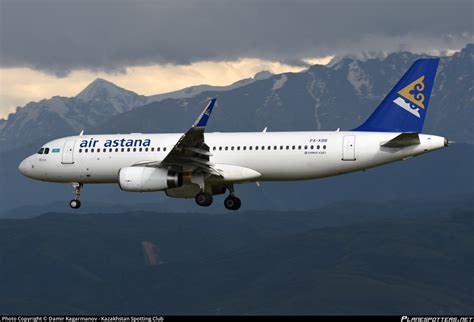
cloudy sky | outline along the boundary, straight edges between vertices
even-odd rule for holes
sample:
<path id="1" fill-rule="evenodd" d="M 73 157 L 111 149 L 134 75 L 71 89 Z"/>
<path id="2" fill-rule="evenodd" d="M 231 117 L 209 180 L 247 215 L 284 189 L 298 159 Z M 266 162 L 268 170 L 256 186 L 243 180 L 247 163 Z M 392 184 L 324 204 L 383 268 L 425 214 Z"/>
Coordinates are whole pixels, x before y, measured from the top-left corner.
<path id="1" fill-rule="evenodd" d="M 263 69 L 279 72 L 303 70 L 309 63 L 324 63 L 334 56 L 387 53 L 402 50 L 442 54 L 456 50 L 474 41 L 472 0 L 416 0 L 404 1 L 334 0 L 314 1 L 284 0 L 142 1 L 101 0 L 97 1 L 49 0 L 0 0 L 0 117 L 4 117 L 17 106 L 54 95 L 73 96 L 95 78 L 101 77 L 142 94 L 155 94 L 203 83 L 222 85 L 250 76 Z"/>

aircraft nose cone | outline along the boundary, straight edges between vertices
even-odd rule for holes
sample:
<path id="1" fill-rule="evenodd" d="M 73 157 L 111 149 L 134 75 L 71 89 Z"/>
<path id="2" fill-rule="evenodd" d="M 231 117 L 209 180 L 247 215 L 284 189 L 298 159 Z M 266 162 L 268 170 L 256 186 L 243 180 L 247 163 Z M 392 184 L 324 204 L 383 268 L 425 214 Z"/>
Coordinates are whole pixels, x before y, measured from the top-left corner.
<path id="1" fill-rule="evenodd" d="M 31 170 L 31 164 L 27 157 L 19 164 L 18 168 L 21 173 L 26 176 L 30 176 L 28 175 Z"/>

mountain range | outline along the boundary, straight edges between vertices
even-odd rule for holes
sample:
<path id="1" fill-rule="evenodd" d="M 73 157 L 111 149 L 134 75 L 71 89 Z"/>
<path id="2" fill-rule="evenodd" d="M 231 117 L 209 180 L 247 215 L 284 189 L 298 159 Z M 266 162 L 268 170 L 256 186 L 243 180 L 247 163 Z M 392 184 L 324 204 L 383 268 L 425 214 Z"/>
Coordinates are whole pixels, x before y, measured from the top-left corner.
<path id="1" fill-rule="evenodd" d="M 39 183 L 22 177 L 16 167 L 24 157 L 35 152 L 40 145 L 53 138 L 78 134 L 82 129 L 87 133 L 179 132 L 186 131 L 210 97 L 218 97 L 218 105 L 208 126 L 208 131 L 259 131 L 268 126 L 268 131 L 289 130 L 330 130 L 354 128 L 364 120 L 414 61 L 422 56 L 406 52 L 398 52 L 385 57 L 363 60 L 352 58 L 345 58 L 327 66 L 315 65 L 302 72 L 272 75 L 268 71 L 225 87 L 198 86 L 162 96 L 142 96 L 101 79 L 95 80 L 74 98 L 57 97 L 28 104 L 9 116 L 7 120 L 0 120 L 0 213 L 13 208 L 35 213 L 44 208 L 62 210 L 69 197 L 65 185 Z M 307 209 L 331 202 L 372 198 L 387 200 L 393 195 L 409 197 L 420 196 L 424 197 L 462 194 L 473 195 L 474 180 L 470 164 L 474 156 L 474 134 L 471 129 L 474 121 L 474 81 L 472 72 L 474 64 L 474 44 L 469 44 L 459 52 L 449 57 L 442 56 L 423 132 L 446 136 L 458 144 L 418 159 L 360 173 L 314 181 L 279 184 L 266 182 L 260 189 L 251 184 L 239 188 L 239 192 L 248 207 L 258 209 Z M 193 202 L 169 199 L 162 194 L 126 194 L 126 201 L 116 185 L 99 186 L 87 186 L 83 194 L 87 204 L 114 210 L 118 199 L 122 205 L 155 207 L 158 203 L 162 209 L 188 210 L 195 209 Z M 411 189 L 404 189 L 410 180 Z"/>
<path id="2" fill-rule="evenodd" d="M 196 116 L 209 97 L 218 97 L 219 106 L 210 125 L 210 130 L 223 131 L 257 131 L 268 126 L 270 130 L 320 130 L 351 129 L 361 123 L 370 113 L 412 63 L 422 56 L 404 52 L 390 54 L 384 58 L 369 59 L 364 61 L 348 57 L 328 66 L 315 65 L 300 73 L 286 73 L 274 75 L 268 72 L 260 72 L 252 78 L 242 80 L 228 86 L 219 87 L 202 85 L 186 88 L 175 92 L 150 96 L 139 95 L 102 79 L 95 80 L 75 97 L 55 97 L 27 104 L 0 122 L 0 140 L 3 151 L 33 143 L 40 144 L 52 138 L 76 134 L 83 130 L 89 133 L 148 132 L 173 132 L 184 131 Z M 451 57 L 442 57 L 426 121 L 425 131 L 447 136 L 456 141 L 474 143 L 474 133 L 469 129 L 474 119 L 474 82 L 472 70 L 474 63 L 474 44 L 470 44 Z"/>
<path id="3" fill-rule="evenodd" d="M 187 98 L 206 91 L 213 91 L 217 92 L 231 90 L 274 75 L 267 71 L 258 72 L 253 78 L 243 79 L 226 86 L 196 85 L 172 92 L 148 96 L 140 95 L 120 87 L 106 80 L 99 78 L 90 83 L 87 87 L 74 97 L 67 97 L 55 96 L 49 99 L 44 99 L 39 102 L 32 102 L 22 107 L 17 108 L 16 112 L 9 115 L 7 119 L 0 119 L 0 142 L 3 151 L 33 142 L 38 142 L 61 136 L 76 134 L 83 130 L 89 130 L 105 123 L 115 116 L 152 102 L 158 102 L 169 98 L 176 99 Z M 22 142 L 19 146 L 18 142 Z"/>

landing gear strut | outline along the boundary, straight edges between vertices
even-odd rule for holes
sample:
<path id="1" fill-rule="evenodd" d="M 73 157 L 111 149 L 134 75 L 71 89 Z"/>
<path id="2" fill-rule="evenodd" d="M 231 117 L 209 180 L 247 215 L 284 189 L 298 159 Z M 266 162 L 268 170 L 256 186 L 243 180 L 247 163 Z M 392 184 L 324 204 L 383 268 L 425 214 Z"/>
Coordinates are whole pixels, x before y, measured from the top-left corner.
<path id="1" fill-rule="evenodd" d="M 241 202 L 239 198 L 234 195 L 234 190 L 233 185 L 228 187 L 230 194 L 224 201 L 224 205 L 226 209 L 231 210 L 238 210 L 241 206 Z"/>
<path id="2" fill-rule="evenodd" d="M 199 193 L 198 193 L 195 198 L 196 203 L 200 206 L 207 207 L 211 205 L 213 201 L 213 199 L 212 195 L 204 191 L 203 191 Z"/>
<path id="3" fill-rule="evenodd" d="M 80 208 L 81 204 L 80 199 L 79 201 L 81 191 L 83 186 L 83 184 L 81 183 L 73 183 L 74 195 L 75 195 L 74 199 L 71 200 L 69 204 L 71 208 L 76 209 Z"/>

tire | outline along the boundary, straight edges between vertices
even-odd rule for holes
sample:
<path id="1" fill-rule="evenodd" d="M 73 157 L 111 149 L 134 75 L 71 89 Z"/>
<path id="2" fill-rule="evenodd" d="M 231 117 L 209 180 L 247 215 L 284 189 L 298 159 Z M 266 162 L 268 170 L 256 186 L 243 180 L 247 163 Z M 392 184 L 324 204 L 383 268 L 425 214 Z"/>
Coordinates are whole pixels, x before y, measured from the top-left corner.
<path id="1" fill-rule="evenodd" d="M 224 201 L 224 205 L 226 209 L 230 210 L 234 210 L 234 211 L 239 209 L 241 205 L 241 203 L 240 199 L 234 196 L 228 196 Z"/>
<path id="2" fill-rule="evenodd" d="M 70 206 L 71 208 L 76 209 L 80 208 L 81 204 L 82 203 L 78 200 L 74 199 L 70 201 Z"/>
<path id="3" fill-rule="evenodd" d="M 212 195 L 206 192 L 201 192 L 196 195 L 195 200 L 198 205 L 203 207 L 207 207 L 211 205 L 213 201 L 213 199 Z"/>

